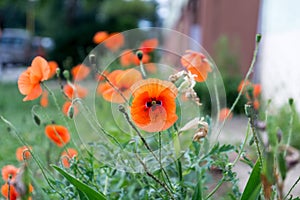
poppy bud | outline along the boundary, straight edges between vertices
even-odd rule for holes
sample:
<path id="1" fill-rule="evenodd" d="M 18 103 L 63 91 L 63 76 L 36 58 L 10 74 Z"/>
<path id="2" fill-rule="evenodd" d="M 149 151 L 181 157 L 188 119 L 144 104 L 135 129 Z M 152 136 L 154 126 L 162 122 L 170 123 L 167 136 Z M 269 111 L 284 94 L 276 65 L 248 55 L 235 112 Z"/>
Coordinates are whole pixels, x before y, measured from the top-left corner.
<path id="1" fill-rule="evenodd" d="M 256 42 L 259 43 L 262 37 L 262 35 L 261 34 L 257 34 L 256 37 Z"/>
<path id="2" fill-rule="evenodd" d="M 89 55 L 89 61 L 92 65 L 96 64 L 96 56 L 94 54 L 90 54 L 92 55 Z"/>
<path id="3" fill-rule="evenodd" d="M 136 52 L 136 55 L 140 61 L 142 60 L 143 56 L 143 52 L 139 50 L 139 51 Z"/>
<path id="4" fill-rule="evenodd" d="M 74 114 L 74 107 L 72 103 L 68 110 L 68 116 L 71 120 L 73 118 Z"/>
<path id="5" fill-rule="evenodd" d="M 289 105 L 292 106 L 294 102 L 294 99 L 293 98 L 289 98 Z"/>
<path id="6" fill-rule="evenodd" d="M 56 76 L 59 77 L 60 77 L 60 72 L 61 72 L 60 68 L 56 68 Z"/>
<path id="7" fill-rule="evenodd" d="M 37 126 L 39 126 L 41 122 L 41 121 L 38 115 L 34 113 L 33 114 L 33 119 Z"/>
<path id="8" fill-rule="evenodd" d="M 68 70 L 64 70 L 63 72 L 63 76 L 68 80 L 70 79 L 70 74 Z"/>

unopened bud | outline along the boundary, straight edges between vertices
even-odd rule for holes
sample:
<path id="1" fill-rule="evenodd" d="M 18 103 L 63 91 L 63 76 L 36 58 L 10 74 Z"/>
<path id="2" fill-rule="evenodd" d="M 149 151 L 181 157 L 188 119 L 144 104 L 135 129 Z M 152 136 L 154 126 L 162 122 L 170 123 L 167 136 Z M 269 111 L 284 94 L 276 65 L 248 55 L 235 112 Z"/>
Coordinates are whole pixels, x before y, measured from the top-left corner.
<path id="1" fill-rule="evenodd" d="M 143 52 L 139 50 L 139 51 L 136 52 L 136 55 L 140 61 L 142 60 L 143 56 Z"/>
<path id="2" fill-rule="evenodd" d="M 56 68 L 56 75 L 59 79 L 61 71 L 60 68 Z"/>
<path id="3" fill-rule="evenodd" d="M 256 41 L 258 44 L 261 40 L 262 36 L 261 34 L 257 34 L 256 37 Z"/>
<path id="4" fill-rule="evenodd" d="M 40 125 L 41 121 L 39 117 L 36 113 L 33 113 L 33 119 L 36 125 L 39 126 Z"/>
<path id="5" fill-rule="evenodd" d="M 68 80 L 70 80 L 70 74 L 68 70 L 64 70 L 63 72 L 63 76 Z"/>
<path id="6" fill-rule="evenodd" d="M 68 116 L 71 120 L 73 118 L 74 114 L 74 107 L 72 103 L 68 110 Z"/>
<path id="7" fill-rule="evenodd" d="M 96 64 L 96 56 L 94 54 L 90 54 L 89 57 L 89 61 L 91 65 L 92 63 L 92 65 Z"/>

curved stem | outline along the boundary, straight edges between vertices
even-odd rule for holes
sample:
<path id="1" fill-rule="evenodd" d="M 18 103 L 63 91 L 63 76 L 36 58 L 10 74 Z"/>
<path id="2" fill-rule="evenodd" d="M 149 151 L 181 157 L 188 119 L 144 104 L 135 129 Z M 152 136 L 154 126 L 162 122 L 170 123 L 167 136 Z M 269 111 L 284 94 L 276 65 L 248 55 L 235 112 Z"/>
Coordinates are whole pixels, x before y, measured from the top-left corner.
<path id="1" fill-rule="evenodd" d="M 255 65 L 258 52 L 258 46 L 260 41 L 260 37 L 259 39 L 256 39 L 255 47 L 252 60 L 250 66 L 246 75 L 243 81 L 244 81 L 244 84 L 243 84 L 241 89 L 238 94 L 238 95 L 230 109 L 228 114 L 222 123 L 218 133 L 217 138 L 217 140 L 228 118 L 233 111 L 235 107 L 240 99 L 244 91 L 246 81 L 248 80 L 252 72 L 253 72 L 254 66 Z M 262 36 L 259 35 L 255 36 L 257 37 L 257 38 Z"/>

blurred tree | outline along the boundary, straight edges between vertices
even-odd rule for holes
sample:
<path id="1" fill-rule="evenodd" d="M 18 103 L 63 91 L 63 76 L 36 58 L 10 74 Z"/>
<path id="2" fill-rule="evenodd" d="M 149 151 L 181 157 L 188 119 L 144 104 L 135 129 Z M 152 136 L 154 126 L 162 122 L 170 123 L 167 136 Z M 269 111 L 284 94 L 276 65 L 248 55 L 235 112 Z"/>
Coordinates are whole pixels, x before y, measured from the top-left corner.
<path id="1" fill-rule="evenodd" d="M 64 68 L 69 68 L 78 63 L 82 62 L 89 50 L 93 47 L 92 38 L 95 32 L 102 30 L 110 32 L 118 32 L 138 27 L 138 22 L 142 19 L 150 21 L 154 27 L 157 24 L 158 18 L 156 14 L 156 3 L 154 0 L 150 1 L 134 0 L 54 0 L 50 1 L 46 0 L 1 0 L 0 5 L 0 11 L 4 17 L 4 27 L 12 27 L 25 28 L 26 22 L 26 13 L 34 11 L 35 19 L 35 33 L 39 35 L 53 38 L 55 42 L 55 48 L 48 58 L 58 61 L 61 67 L 66 58 L 69 64 Z"/>

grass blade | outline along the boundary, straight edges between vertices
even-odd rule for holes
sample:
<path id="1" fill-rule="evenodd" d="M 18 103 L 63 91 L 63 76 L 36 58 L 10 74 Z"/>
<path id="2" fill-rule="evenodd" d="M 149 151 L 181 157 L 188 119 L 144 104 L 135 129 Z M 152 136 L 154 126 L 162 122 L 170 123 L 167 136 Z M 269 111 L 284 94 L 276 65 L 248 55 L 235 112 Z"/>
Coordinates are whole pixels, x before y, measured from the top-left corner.
<path id="1" fill-rule="evenodd" d="M 90 187 L 86 184 L 77 179 L 73 176 L 68 173 L 64 170 L 58 167 L 59 166 L 52 165 L 53 168 L 63 176 L 72 184 L 81 192 L 84 193 L 87 198 L 93 200 L 93 199 L 102 200 L 106 200 L 106 199 L 105 195 L 100 192 L 95 191 L 94 189 Z"/>
<path id="2" fill-rule="evenodd" d="M 260 179 L 261 170 L 260 165 L 261 165 L 259 161 L 258 160 L 253 168 L 247 183 L 241 198 L 241 200 L 256 199 L 260 193 L 261 187 L 261 177 Z"/>

